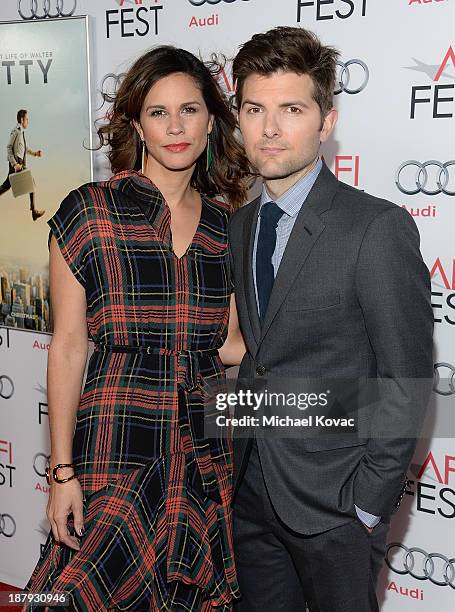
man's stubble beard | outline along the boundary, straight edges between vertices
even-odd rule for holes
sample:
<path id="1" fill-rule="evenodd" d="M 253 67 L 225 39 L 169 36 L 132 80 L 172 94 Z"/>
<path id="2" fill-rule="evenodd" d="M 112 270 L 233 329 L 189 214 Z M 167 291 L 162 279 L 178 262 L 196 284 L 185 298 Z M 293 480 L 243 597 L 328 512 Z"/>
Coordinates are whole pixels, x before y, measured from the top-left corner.
<path id="1" fill-rule="evenodd" d="M 298 159 L 300 160 L 290 160 L 283 163 L 273 171 L 268 171 L 263 167 L 267 164 L 259 164 L 256 166 L 252 165 L 264 181 L 274 180 L 279 180 L 288 178 L 299 173 L 313 163 L 314 159 L 306 160 Z"/>

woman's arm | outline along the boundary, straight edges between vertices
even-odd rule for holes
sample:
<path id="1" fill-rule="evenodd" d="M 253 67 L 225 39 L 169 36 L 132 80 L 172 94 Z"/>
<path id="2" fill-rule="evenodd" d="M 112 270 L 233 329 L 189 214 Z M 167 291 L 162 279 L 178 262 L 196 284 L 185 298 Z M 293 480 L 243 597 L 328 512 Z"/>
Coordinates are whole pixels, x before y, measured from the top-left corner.
<path id="1" fill-rule="evenodd" d="M 234 292 L 231 296 L 228 328 L 228 332 L 226 340 L 222 347 L 219 350 L 219 355 L 225 367 L 239 365 L 246 351 L 246 348 L 239 324 Z"/>
<path id="2" fill-rule="evenodd" d="M 79 404 L 83 377 L 87 358 L 88 344 L 85 290 L 72 273 L 59 250 L 55 237 L 52 237 L 50 245 L 50 263 L 49 268 L 51 301 L 54 325 L 54 331 L 49 350 L 47 376 L 48 406 L 51 444 L 50 472 L 57 463 L 72 463 L 72 445 L 76 414 Z M 77 534 L 83 529 L 82 502 L 82 491 L 77 478 L 62 484 L 52 481 L 47 512 L 55 540 L 78 550 L 79 546 L 76 538 L 70 536 L 67 527 L 67 516 L 72 511 Z M 73 473 L 72 468 L 61 468 L 57 475 L 62 478 L 69 476 Z"/>

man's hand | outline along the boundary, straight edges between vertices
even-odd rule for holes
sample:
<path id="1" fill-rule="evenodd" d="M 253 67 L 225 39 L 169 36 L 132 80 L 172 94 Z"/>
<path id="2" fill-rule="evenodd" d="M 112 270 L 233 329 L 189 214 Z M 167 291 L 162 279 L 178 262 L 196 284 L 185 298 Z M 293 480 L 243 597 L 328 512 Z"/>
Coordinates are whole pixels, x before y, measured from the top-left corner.
<path id="1" fill-rule="evenodd" d="M 18 164 L 15 164 L 14 168 L 15 172 L 18 172 L 22 170 L 23 168 L 22 164 L 16 163 Z"/>

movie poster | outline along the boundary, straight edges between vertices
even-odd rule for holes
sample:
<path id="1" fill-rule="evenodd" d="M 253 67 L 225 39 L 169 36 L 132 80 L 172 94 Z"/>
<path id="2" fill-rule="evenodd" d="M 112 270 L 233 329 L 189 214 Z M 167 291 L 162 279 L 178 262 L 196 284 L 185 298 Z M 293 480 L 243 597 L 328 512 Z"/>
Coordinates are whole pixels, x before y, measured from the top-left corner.
<path id="1" fill-rule="evenodd" d="M 90 96 L 87 16 L 40 21 L 0 22 L 0 97 L 1 101 L 0 126 L 0 278 L 1 298 L 0 325 L 42 332 L 51 331 L 48 280 L 48 220 L 71 189 L 91 180 L 92 172 Z M 14 197 L 9 175 L 30 169 L 21 176 L 33 178 L 33 191 Z"/>

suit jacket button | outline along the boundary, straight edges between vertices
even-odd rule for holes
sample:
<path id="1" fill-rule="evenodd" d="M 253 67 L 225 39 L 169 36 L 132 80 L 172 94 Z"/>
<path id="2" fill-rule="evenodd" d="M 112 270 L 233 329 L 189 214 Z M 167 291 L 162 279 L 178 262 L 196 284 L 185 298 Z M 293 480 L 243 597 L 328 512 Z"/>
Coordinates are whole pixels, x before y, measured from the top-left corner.
<path id="1" fill-rule="evenodd" d="M 262 365 L 258 365 L 256 369 L 256 374 L 260 376 L 263 376 L 266 372 L 266 368 Z"/>

